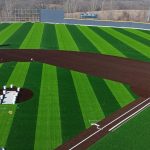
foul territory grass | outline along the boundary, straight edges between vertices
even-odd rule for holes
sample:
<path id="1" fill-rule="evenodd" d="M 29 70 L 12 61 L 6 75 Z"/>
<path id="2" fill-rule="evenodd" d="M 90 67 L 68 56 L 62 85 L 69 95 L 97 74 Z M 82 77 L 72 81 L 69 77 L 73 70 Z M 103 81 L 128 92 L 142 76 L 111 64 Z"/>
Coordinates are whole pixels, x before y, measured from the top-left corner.
<path id="1" fill-rule="evenodd" d="M 150 108 L 147 108 L 147 109 L 134 118 L 133 118 L 119 128 L 114 131 L 110 133 L 102 139 L 89 148 L 89 150 L 132 150 L 149 150 L 150 145 L 149 138 L 150 132 L 149 130 L 150 122 L 149 120 Z"/>

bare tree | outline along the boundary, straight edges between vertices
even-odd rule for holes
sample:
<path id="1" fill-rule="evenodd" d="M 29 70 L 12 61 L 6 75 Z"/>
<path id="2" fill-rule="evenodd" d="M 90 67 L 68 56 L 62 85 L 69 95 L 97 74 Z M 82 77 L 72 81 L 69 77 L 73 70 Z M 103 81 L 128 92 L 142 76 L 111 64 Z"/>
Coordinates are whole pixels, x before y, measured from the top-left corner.
<path id="1" fill-rule="evenodd" d="M 147 14 L 147 20 L 145 21 L 150 22 L 150 7 Z"/>
<path id="2" fill-rule="evenodd" d="M 104 10 L 104 6 L 105 0 L 101 0 L 100 10 L 103 11 Z"/>
<path id="3" fill-rule="evenodd" d="M 92 0 L 90 5 L 91 5 L 90 9 L 91 11 L 95 11 L 98 7 L 99 0 Z"/>

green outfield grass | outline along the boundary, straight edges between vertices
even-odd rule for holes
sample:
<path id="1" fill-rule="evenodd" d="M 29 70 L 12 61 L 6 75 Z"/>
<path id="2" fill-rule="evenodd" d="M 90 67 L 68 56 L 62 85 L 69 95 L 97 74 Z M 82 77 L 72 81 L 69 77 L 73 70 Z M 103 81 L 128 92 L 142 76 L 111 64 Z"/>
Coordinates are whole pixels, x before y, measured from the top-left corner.
<path id="1" fill-rule="evenodd" d="M 0 136 L 0 146 L 5 146 L 10 150 L 51 150 L 55 148 L 78 134 L 85 129 L 89 127 L 92 120 L 99 121 L 138 98 L 130 89 L 129 86 L 121 83 L 88 75 L 75 71 L 36 62 L 28 63 L 10 62 L 8 63 L 0 64 L 0 86 L 14 84 L 17 86 L 28 88 L 34 92 L 33 99 L 17 105 L 0 105 Z M 120 29 L 96 27 L 88 27 L 68 25 L 54 25 L 38 23 L 32 24 L 33 23 L 0 24 L 0 44 L 10 44 L 10 46 L 5 48 L 27 49 L 31 48 L 36 50 L 41 48 L 47 50 L 51 50 L 55 49 L 60 50 L 76 51 L 97 53 L 116 56 L 144 61 L 149 61 L 150 53 L 149 49 L 150 45 L 149 41 L 150 33 L 145 31 L 129 29 Z M 13 110 L 13 115 L 8 114 L 8 110 Z"/>

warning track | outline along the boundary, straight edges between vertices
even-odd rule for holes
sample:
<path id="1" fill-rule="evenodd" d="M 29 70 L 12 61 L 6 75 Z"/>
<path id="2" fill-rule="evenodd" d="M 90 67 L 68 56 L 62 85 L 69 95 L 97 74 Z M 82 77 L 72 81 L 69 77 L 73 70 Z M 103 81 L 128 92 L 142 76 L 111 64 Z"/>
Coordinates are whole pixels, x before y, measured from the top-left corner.
<path id="1" fill-rule="evenodd" d="M 100 129 L 98 129 L 94 126 L 86 130 L 78 136 L 61 146 L 56 149 L 63 150 L 71 149 L 69 150 L 75 149 L 85 149 L 92 144 L 108 133 L 144 109 L 149 106 L 150 101 L 149 96 L 150 98 L 150 63 L 149 63 L 122 58 L 110 56 L 91 53 L 74 52 L 70 51 L 46 50 L 4 50 L 0 50 L 0 63 L 12 61 L 24 62 L 35 61 L 49 64 L 70 69 L 89 74 L 96 76 L 99 76 L 104 78 L 113 80 L 129 84 L 134 92 L 136 92 L 141 98 L 131 103 L 122 109 L 113 114 L 97 124 L 100 124 Z"/>

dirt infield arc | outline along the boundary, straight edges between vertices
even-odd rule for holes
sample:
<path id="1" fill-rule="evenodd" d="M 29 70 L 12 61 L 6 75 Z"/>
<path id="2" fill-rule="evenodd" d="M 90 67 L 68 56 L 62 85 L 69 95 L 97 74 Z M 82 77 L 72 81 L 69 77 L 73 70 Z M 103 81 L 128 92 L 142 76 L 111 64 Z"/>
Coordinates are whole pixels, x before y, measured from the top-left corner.
<path id="1" fill-rule="evenodd" d="M 109 117 L 101 121 L 100 124 L 104 125 L 110 122 L 115 118 L 120 115 L 137 105 L 143 102 L 146 98 L 150 97 L 150 63 L 149 63 L 122 58 L 104 55 L 92 53 L 75 52 L 71 51 L 45 50 L 9 50 L 0 50 L 0 63 L 12 61 L 23 62 L 35 61 L 49 64 L 70 69 L 74 70 L 88 74 L 105 78 L 129 84 L 134 92 L 136 92 L 140 97 L 144 97 L 128 105 L 122 109 L 118 111 Z M 91 127 L 73 139 L 57 149 L 69 149 L 73 146 L 81 141 L 86 137 L 96 131 L 96 127 Z M 81 147 L 77 147 L 77 149 L 85 149 L 109 132 L 104 131 L 100 134 L 97 134 L 91 139 L 81 144 Z M 138 109 L 148 104 L 149 100 L 145 105 L 142 104 Z"/>
<path id="2" fill-rule="evenodd" d="M 122 58 L 104 55 L 91 53 L 77 52 L 73 52 L 53 50 L 48 51 L 46 50 L 9 50 L 3 49 L 5 50 L 0 50 L 0 63 L 12 61 L 26 62 L 31 61 L 31 58 L 33 58 L 33 61 L 50 64 L 74 70 L 92 75 L 97 76 L 129 84 L 133 90 L 134 91 L 140 96 L 143 97 L 149 97 L 150 95 L 150 63 L 149 63 Z"/>

